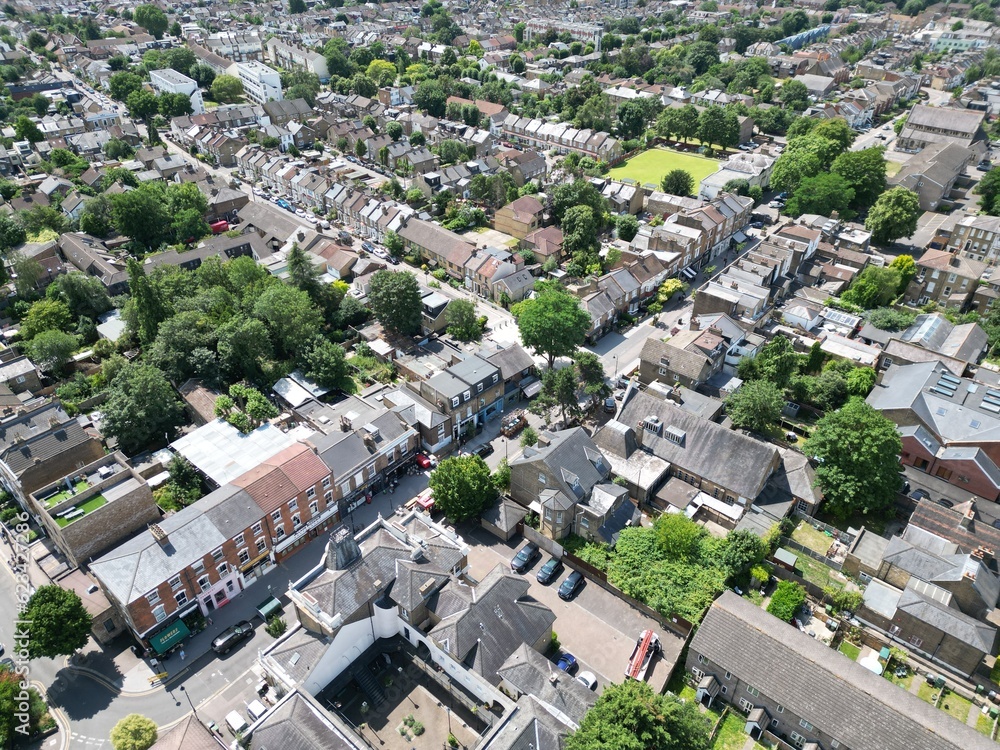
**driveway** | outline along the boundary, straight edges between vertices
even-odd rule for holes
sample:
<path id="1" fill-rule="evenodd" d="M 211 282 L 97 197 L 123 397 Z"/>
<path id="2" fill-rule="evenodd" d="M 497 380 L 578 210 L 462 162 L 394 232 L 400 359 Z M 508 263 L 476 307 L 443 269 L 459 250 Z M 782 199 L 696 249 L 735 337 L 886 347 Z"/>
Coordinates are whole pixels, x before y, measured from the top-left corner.
<path id="1" fill-rule="evenodd" d="M 557 617 L 552 630 L 557 634 L 563 649 L 578 657 L 580 671 L 589 670 L 596 674 L 601 689 L 610 682 L 621 682 L 637 638 L 644 629 L 653 629 L 659 636 L 663 650 L 662 655 L 654 660 L 646 681 L 659 693 L 663 690 L 683 646 L 683 639 L 664 629 L 656 621 L 633 608 L 595 582 L 586 581 L 571 602 L 562 601 L 557 594 L 558 587 L 571 571 L 567 566 L 557 580 L 547 586 L 538 583 L 535 576 L 548 554 L 542 557 L 524 575 L 530 583 L 529 595 L 549 607 Z M 520 536 L 508 544 L 498 540 L 483 529 L 477 529 L 465 536 L 470 545 L 469 561 L 472 576 L 480 581 L 498 563 L 509 571 L 509 561 L 524 541 Z"/>

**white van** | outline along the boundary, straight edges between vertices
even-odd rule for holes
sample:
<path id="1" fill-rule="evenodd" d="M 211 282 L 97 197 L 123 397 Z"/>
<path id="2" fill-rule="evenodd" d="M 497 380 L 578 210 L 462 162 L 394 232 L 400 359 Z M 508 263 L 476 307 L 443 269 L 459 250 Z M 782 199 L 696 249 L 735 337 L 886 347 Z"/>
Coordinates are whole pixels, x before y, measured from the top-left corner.
<path id="1" fill-rule="evenodd" d="M 255 722 L 261 718 L 267 711 L 267 708 L 260 700 L 255 700 L 247 704 L 247 711 L 251 721 Z"/>
<path id="2" fill-rule="evenodd" d="M 227 726 L 229 730 L 234 736 L 244 734 L 249 728 L 249 726 L 243 717 L 236 711 L 232 711 L 226 715 L 225 720 Z"/>

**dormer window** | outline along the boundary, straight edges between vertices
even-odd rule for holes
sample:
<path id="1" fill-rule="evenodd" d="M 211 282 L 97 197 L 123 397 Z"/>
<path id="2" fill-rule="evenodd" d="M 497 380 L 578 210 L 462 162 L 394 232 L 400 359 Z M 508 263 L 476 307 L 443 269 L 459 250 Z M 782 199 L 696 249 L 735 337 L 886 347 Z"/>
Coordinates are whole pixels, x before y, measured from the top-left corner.
<path id="1" fill-rule="evenodd" d="M 656 435 L 661 435 L 662 424 L 657 416 L 649 416 L 644 419 L 642 425 L 645 430 Z"/>

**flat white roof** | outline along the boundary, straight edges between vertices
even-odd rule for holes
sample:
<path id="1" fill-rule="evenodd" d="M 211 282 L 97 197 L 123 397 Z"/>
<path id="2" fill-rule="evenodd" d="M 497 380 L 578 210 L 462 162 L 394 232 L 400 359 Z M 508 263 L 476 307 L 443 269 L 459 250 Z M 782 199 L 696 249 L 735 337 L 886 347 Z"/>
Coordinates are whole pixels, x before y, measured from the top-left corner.
<path id="1" fill-rule="evenodd" d="M 264 461 L 297 442 L 299 438 L 313 433 L 312 429 L 304 428 L 284 432 L 270 424 L 262 425 L 248 434 L 242 434 L 234 427 L 221 419 L 217 419 L 170 443 L 173 449 L 220 486 L 225 484 L 260 465 Z"/>

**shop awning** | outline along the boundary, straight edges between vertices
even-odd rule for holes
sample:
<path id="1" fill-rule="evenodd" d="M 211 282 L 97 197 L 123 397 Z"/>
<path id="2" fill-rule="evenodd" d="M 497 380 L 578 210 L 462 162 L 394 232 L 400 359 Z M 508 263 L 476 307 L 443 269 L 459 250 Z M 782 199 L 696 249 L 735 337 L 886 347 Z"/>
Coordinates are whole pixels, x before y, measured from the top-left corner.
<path id="1" fill-rule="evenodd" d="M 163 654 L 190 634 L 189 629 L 182 620 L 178 620 L 166 628 L 150 638 L 150 646 L 159 654 Z"/>
<path id="2" fill-rule="evenodd" d="M 279 600 L 275 597 L 271 596 L 256 606 L 256 610 L 264 620 L 266 622 L 271 615 L 281 611 L 282 606 Z"/>
<path id="3" fill-rule="evenodd" d="M 526 398 L 530 398 L 537 395 L 540 391 L 542 387 L 542 381 L 538 379 L 533 379 L 532 381 L 522 385 L 521 390 Z"/>

